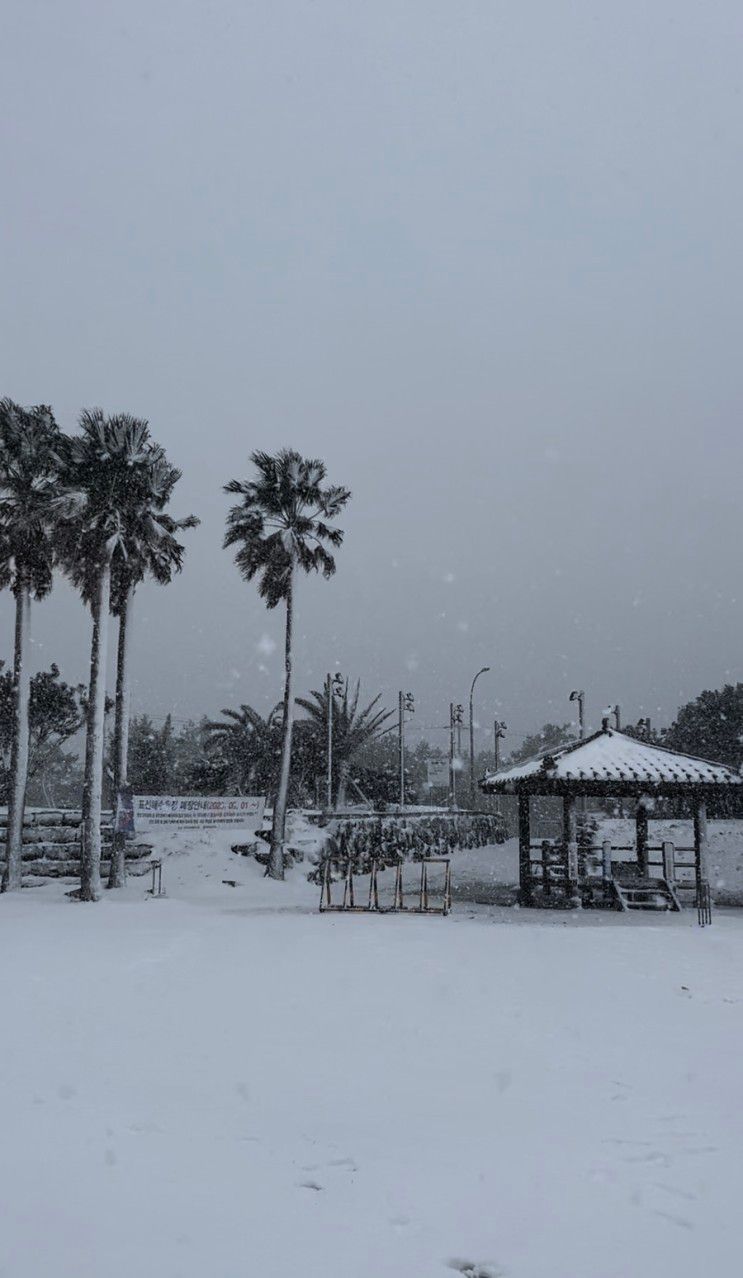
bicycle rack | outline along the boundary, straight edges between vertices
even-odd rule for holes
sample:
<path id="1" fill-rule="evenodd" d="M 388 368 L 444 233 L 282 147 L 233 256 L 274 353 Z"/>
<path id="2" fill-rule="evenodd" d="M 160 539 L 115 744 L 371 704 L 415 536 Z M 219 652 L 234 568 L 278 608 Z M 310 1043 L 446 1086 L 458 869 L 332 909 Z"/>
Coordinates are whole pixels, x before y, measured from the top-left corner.
<path id="1" fill-rule="evenodd" d="M 394 864 L 395 876 L 391 906 L 381 906 L 379 899 L 379 874 L 389 867 L 373 857 L 369 870 L 369 887 L 366 903 L 357 905 L 353 877 L 361 875 L 363 871 L 355 870 L 352 859 L 347 860 L 343 881 L 343 896 L 340 902 L 332 901 L 331 859 L 324 861 L 319 912 L 392 913 L 418 913 L 448 915 L 451 909 L 451 867 L 449 858 L 423 858 L 420 863 L 421 871 L 416 904 L 407 904 L 402 875 L 404 863 L 401 859 Z M 431 891 L 429 881 L 429 869 L 431 865 L 445 865 L 443 901 L 441 906 L 431 904 Z"/>

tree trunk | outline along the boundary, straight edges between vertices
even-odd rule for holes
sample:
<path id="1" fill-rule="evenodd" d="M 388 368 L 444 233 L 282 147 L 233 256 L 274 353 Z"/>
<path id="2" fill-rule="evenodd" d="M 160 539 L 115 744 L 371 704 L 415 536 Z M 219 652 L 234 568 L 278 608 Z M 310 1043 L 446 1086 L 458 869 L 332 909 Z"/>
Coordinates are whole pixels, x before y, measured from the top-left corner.
<path id="1" fill-rule="evenodd" d="M 86 901 L 99 901 L 101 893 L 100 865 L 101 859 L 101 821 L 105 708 L 105 671 L 111 574 L 110 559 L 101 566 L 91 609 L 93 621 L 88 711 L 87 715 L 81 861 L 81 876 L 80 899 Z"/>
<path id="2" fill-rule="evenodd" d="M 285 675 L 282 732 L 282 749 L 279 781 L 274 805 L 268 873 L 273 879 L 284 880 L 283 850 L 285 838 L 287 798 L 290 774 L 292 737 L 294 710 L 292 654 L 294 566 L 292 566 L 286 598 Z"/>
<path id="3" fill-rule="evenodd" d="M 24 576 L 20 573 L 15 588 L 16 602 L 13 699 L 13 717 L 7 834 L 6 863 L 2 881 L 2 891 L 21 889 L 22 884 L 22 864 L 23 826 L 28 769 L 29 734 L 30 672 L 28 656 L 30 629 L 30 587 Z"/>
<path id="4" fill-rule="evenodd" d="M 117 807 L 120 789 L 127 784 L 129 723 L 129 662 L 132 608 L 134 596 L 134 587 L 129 588 L 119 616 L 117 659 L 117 680 L 116 684 L 113 762 L 114 781 L 113 790 L 115 812 Z M 116 830 L 116 821 L 114 817 L 114 826 L 108 888 L 123 888 L 126 882 L 126 835 Z"/>

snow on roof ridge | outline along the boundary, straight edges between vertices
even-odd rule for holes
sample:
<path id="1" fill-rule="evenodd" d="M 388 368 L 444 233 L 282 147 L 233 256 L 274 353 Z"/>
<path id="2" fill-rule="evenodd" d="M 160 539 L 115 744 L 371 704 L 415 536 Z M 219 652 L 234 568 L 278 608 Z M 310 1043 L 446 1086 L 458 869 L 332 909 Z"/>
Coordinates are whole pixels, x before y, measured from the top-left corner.
<path id="1" fill-rule="evenodd" d="M 589 772 L 597 782 L 603 779 L 632 780 L 638 784 L 668 780 L 678 783 L 701 783 L 706 776 L 708 783 L 743 784 L 743 777 L 725 764 L 690 755 L 631 736 L 607 724 L 587 738 L 578 739 L 519 764 L 486 775 L 482 783 L 499 782 L 509 776 L 515 780 L 544 774 L 546 778 L 587 780 Z M 600 751 L 598 760 L 590 758 L 595 752 L 588 748 L 600 741 L 616 740 L 620 750 L 607 760 L 605 751 Z M 566 761 L 570 755 L 578 754 L 583 750 L 588 750 L 588 758 L 575 761 L 572 769 Z M 559 777 L 562 764 L 567 770 L 567 776 Z"/>

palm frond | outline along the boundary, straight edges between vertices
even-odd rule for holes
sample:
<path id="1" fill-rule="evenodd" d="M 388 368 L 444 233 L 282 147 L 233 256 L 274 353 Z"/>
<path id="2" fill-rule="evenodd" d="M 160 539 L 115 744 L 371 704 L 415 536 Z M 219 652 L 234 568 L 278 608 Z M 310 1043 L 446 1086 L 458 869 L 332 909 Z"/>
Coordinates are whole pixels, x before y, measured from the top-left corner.
<path id="1" fill-rule="evenodd" d="M 323 488 L 326 472 L 325 464 L 318 458 L 305 458 L 295 450 L 284 448 L 273 454 L 257 449 L 250 455 L 256 474 L 250 479 L 228 481 L 224 492 L 242 499 L 227 512 L 224 548 L 237 547 L 235 561 L 243 577 L 249 581 L 257 577 L 259 592 L 270 609 L 287 596 L 294 564 L 305 572 L 321 572 L 327 578 L 335 572 L 335 562 L 324 543 L 337 548 L 342 542 L 343 532 L 325 521 L 340 512 L 351 494 L 340 486 Z"/>
<path id="2" fill-rule="evenodd" d="M 6 398 L 0 401 L 0 584 L 15 589 L 24 579 L 38 598 L 43 597 L 51 589 L 56 550 L 57 514 L 55 504 L 59 481 L 59 445 L 62 437 L 49 407 L 45 405 L 25 408 Z"/>
<path id="3" fill-rule="evenodd" d="M 198 525 L 198 518 L 192 514 L 178 520 L 165 509 L 182 472 L 169 462 L 163 448 L 151 439 L 148 422 L 125 412 L 106 417 L 100 407 L 82 411 L 79 435 L 64 439 L 59 453 L 63 488 L 58 497 L 59 519 L 59 558 L 74 584 L 88 600 L 102 562 L 109 561 L 112 573 L 112 610 L 119 613 L 128 594 L 148 575 L 161 584 L 167 584 L 182 568 L 185 549 L 175 534 Z"/>

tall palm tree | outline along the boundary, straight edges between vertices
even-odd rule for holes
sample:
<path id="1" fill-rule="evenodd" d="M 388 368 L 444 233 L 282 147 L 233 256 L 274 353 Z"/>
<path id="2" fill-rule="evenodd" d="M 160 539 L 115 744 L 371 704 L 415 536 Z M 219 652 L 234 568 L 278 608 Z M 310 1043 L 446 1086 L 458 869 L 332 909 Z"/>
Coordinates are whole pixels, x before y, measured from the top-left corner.
<path id="1" fill-rule="evenodd" d="M 194 515 L 177 520 L 165 510 L 182 472 L 169 463 L 162 447 L 151 443 L 146 455 L 145 472 L 148 483 L 134 487 L 123 514 L 123 538 L 120 552 L 113 555 L 111 574 L 111 610 L 118 619 L 118 631 L 113 756 L 113 782 L 114 804 L 120 789 L 127 784 L 129 710 L 129 661 L 132 611 L 136 587 L 148 576 L 163 585 L 169 584 L 174 574 L 181 571 L 185 550 L 175 535 L 182 530 L 197 526 L 201 521 Z M 114 830 L 108 887 L 117 888 L 125 885 L 125 836 Z"/>
<path id="2" fill-rule="evenodd" d="M 151 447 L 147 422 L 124 413 L 106 418 L 101 409 L 84 410 L 80 417 L 81 434 L 65 440 L 62 471 L 63 491 L 59 504 L 58 553 L 66 572 L 91 610 L 93 624 L 87 713 L 84 779 L 80 900 L 93 901 L 100 899 L 101 815 L 105 706 L 105 664 L 113 562 L 116 555 L 126 553 L 127 512 L 144 504 L 149 488 L 149 465 Z"/>
<path id="3" fill-rule="evenodd" d="M 344 539 L 342 530 L 325 521 L 336 519 L 350 498 L 350 490 L 339 486 L 324 486 L 326 467 L 321 460 L 303 458 L 296 450 L 282 449 L 275 456 L 259 450 L 250 455 L 257 472 L 255 479 L 230 481 L 224 491 L 241 499 L 228 513 L 224 547 L 238 546 L 234 560 L 246 582 L 258 577 L 258 591 L 270 610 L 284 601 L 286 609 L 285 646 L 285 675 L 282 722 L 282 746 L 280 776 L 274 803 L 269 874 L 276 879 L 284 879 L 283 861 L 294 708 L 292 659 L 295 585 L 298 571 L 321 571 L 327 579 L 335 573 L 335 560 L 327 547 L 338 548 Z"/>
<path id="4" fill-rule="evenodd" d="M 342 693 L 333 697 L 332 714 L 334 781 L 335 806 L 341 806 L 345 800 L 345 789 L 351 761 L 363 747 L 386 731 L 383 726 L 394 714 L 394 710 L 377 709 L 382 694 L 377 695 L 363 710 L 359 710 L 361 681 L 357 680 L 355 688 L 352 693 L 347 678 Z M 306 711 L 321 749 L 327 740 L 329 707 L 328 690 L 325 686 L 322 691 L 312 690 L 309 695 L 309 699 L 297 698 L 297 704 Z"/>
<path id="5" fill-rule="evenodd" d="M 22 837 L 28 767 L 29 733 L 30 669 L 28 656 L 31 598 L 41 599 L 50 592 L 53 580 L 55 499 L 58 495 L 59 473 L 58 447 L 61 436 L 49 407 L 22 408 L 8 399 L 0 400 L 0 587 L 10 587 L 16 600 L 11 768 L 5 868 L 2 880 L 2 891 L 21 888 L 22 877 Z"/>

